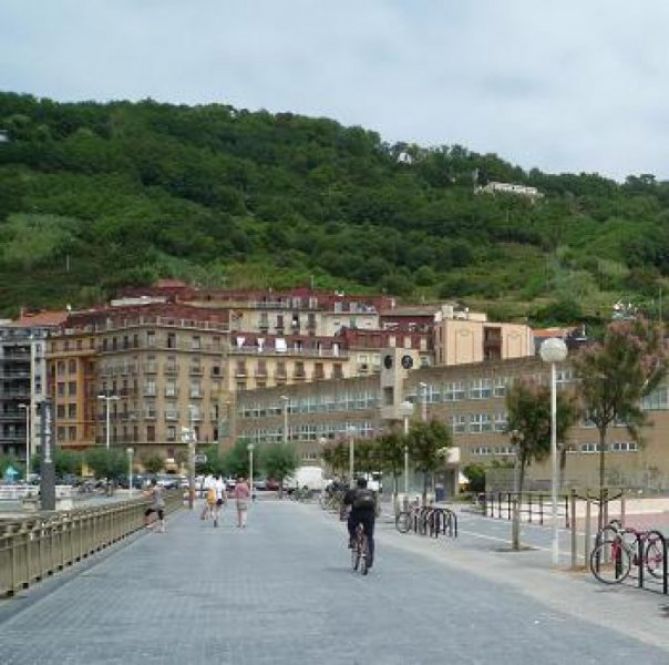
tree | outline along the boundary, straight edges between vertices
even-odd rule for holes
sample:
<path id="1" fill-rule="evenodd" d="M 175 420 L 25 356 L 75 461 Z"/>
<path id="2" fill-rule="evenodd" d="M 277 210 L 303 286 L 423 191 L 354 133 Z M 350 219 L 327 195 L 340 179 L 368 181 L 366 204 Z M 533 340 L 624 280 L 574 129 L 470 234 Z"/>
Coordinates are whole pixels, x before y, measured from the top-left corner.
<path id="1" fill-rule="evenodd" d="M 157 453 L 151 453 L 142 458 L 142 463 L 144 467 L 146 472 L 150 474 L 156 474 L 164 469 L 164 460 L 162 456 Z"/>
<path id="2" fill-rule="evenodd" d="M 80 453 L 74 451 L 64 450 L 61 448 L 56 448 L 54 455 L 54 464 L 56 476 L 72 475 L 76 475 L 81 472 L 82 456 Z"/>
<path id="3" fill-rule="evenodd" d="M 323 453 L 323 459 L 336 475 L 344 473 L 348 465 L 348 444 L 345 445 L 341 440 L 336 442 L 332 442 L 325 446 Z"/>
<path id="4" fill-rule="evenodd" d="M 514 508 L 514 518 L 512 544 L 514 550 L 519 550 L 519 505 L 524 486 L 525 470 L 531 463 L 545 459 L 550 454 L 551 436 L 551 387 L 530 380 L 517 380 L 509 389 L 506 396 L 507 418 L 507 430 L 516 449 L 517 485 L 514 489 L 516 493 Z M 556 436 L 558 441 L 564 442 L 570 428 L 576 420 L 578 413 L 573 397 L 561 391 L 556 396 Z M 561 446 L 566 449 L 565 443 Z"/>
<path id="5" fill-rule="evenodd" d="M 293 474 L 299 465 L 299 457 L 295 448 L 292 444 L 284 443 L 278 444 L 270 444 L 263 446 L 260 450 L 260 465 L 268 477 L 278 481 L 280 485 L 280 492 L 283 488 L 283 483 L 285 479 Z"/>
<path id="6" fill-rule="evenodd" d="M 121 450 L 97 448 L 92 448 L 86 452 L 85 457 L 86 462 L 93 471 L 96 478 L 101 479 L 105 478 L 110 481 L 115 481 L 125 473 L 127 469 L 127 459 L 125 455 Z"/>
<path id="7" fill-rule="evenodd" d="M 393 479 L 393 496 L 395 500 L 398 492 L 398 478 L 404 470 L 404 450 L 408 443 L 407 439 L 397 431 L 394 430 L 382 435 L 376 439 L 377 457 L 382 471 L 390 474 Z"/>
<path id="8" fill-rule="evenodd" d="M 551 390 L 549 386 L 531 380 L 523 379 L 515 382 L 508 391 L 506 396 L 507 418 L 507 433 L 520 433 L 515 442 L 517 454 L 519 476 L 518 491 L 522 495 L 526 468 L 534 462 L 543 460 L 550 454 L 551 432 Z M 578 417 L 578 411 L 573 396 L 561 390 L 556 397 L 556 437 L 562 449 L 566 450 L 565 440 L 569 430 Z"/>
<path id="9" fill-rule="evenodd" d="M 223 466 L 226 472 L 236 477 L 248 475 L 249 467 L 249 455 L 247 449 L 248 442 L 244 439 L 239 439 L 231 449 L 226 452 L 223 458 Z"/>
<path id="10" fill-rule="evenodd" d="M 439 454 L 441 450 L 452 446 L 452 433 L 443 423 L 433 420 L 428 423 L 419 422 L 412 425 L 407 438 L 410 450 L 410 455 L 416 470 L 423 473 L 424 480 L 422 498 L 424 504 L 427 499 L 428 477 L 437 470 L 442 462 Z"/>
<path id="11" fill-rule="evenodd" d="M 642 443 L 641 429 L 647 424 L 647 416 L 641 407 L 642 398 L 654 390 L 667 374 L 667 358 L 662 331 L 657 327 L 642 319 L 614 321 L 607 328 L 602 341 L 582 349 L 574 359 L 573 364 L 578 380 L 578 390 L 586 417 L 597 428 L 599 440 L 599 484 L 600 500 L 604 500 L 604 489 L 606 478 L 607 433 L 610 426 L 616 423 L 623 423 L 634 441 Z M 603 511 L 600 510 L 600 529 L 603 525 Z"/>

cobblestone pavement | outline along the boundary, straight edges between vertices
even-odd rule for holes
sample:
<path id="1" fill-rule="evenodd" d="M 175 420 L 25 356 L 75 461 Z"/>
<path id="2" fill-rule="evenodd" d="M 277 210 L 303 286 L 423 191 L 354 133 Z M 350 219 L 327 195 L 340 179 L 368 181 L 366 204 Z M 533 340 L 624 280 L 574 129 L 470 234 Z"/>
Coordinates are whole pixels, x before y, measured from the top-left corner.
<path id="1" fill-rule="evenodd" d="M 343 526 L 313 505 L 269 501 L 253 506 L 247 530 L 234 528 L 229 510 L 219 530 L 185 511 L 172 518 L 166 534 L 148 534 L 100 559 L 98 564 L 67 574 L 66 581 L 44 594 L 34 590 L 9 601 L 16 610 L 0 626 L 0 661 L 3 665 L 180 664 L 254 665 L 313 664 L 429 665 L 439 663 L 515 665 L 586 665 L 590 663 L 664 665 L 669 661 L 669 644 L 652 637 L 666 619 L 658 618 L 660 597 L 625 590 L 621 593 L 602 594 L 599 587 L 564 573 L 549 572 L 536 561 L 536 552 L 521 560 L 487 550 L 476 552 L 469 546 L 399 535 L 382 520 L 379 525 L 377 562 L 367 578 L 350 573 Z"/>

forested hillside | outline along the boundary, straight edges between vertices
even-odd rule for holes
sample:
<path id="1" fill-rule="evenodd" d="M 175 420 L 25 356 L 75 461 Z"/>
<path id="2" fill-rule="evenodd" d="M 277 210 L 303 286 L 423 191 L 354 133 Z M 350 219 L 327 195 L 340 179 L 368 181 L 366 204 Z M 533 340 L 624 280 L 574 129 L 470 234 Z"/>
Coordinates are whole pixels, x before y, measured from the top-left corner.
<path id="1" fill-rule="evenodd" d="M 8 93 L 0 95 L 0 128 L 7 140 L 0 142 L 0 310 L 10 314 L 22 305 L 83 305 L 102 299 L 120 285 L 146 283 L 168 275 L 207 285 L 280 287 L 310 282 L 321 287 L 392 292 L 410 299 L 459 298 L 502 317 L 529 314 L 536 322 L 571 321 L 584 316 L 608 316 L 612 304 L 622 296 L 656 312 L 658 294 L 669 271 L 669 184 L 648 175 L 629 178 L 623 185 L 596 175 L 549 175 L 536 170 L 527 172 L 493 155 L 479 155 L 457 145 L 428 148 L 402 144 L 388 145 L 374 132 L 324 119 L 238 110 L 226 105 L 174 106 L 151 101 L 65 104 Z M 535 203 L 519 196 L 475 194 L 473 176 L 477 169 L 481 181 L 494 180 L 537 186 L 545 196 Z M 412 156 L 411 164 L 397 158 L 402 152 Z"/>

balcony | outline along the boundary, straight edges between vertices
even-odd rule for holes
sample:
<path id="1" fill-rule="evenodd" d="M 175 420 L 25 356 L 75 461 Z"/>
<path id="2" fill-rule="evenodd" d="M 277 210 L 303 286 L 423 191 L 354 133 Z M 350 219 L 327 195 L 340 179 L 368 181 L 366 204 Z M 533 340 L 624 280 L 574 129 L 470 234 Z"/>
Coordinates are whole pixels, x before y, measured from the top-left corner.
<path id="1" fill-rule="evenodd" d="M 164 365 L 164 371 L 165 375 L 174 375 L 178 374 L 178 365 L 177 365 L 173 363 L 168 363 Z"/>
<path id="2" fill-rule="evenodd" d="M 144 419 L 149 420 L 155 420 L 157 416 L 156 415 L 156 411 L 152 409 L 150 410 L 145 410 L 143 413 Z"/>
<path id="3" fill-rule="evenodd" d="M 179 411 L 166 410 L 164 413 L 165 419 L 167 421 L 173 422 L 179 420 Z"/>
<path id="4" fill-rule="evenodd" d="M 154 398 L 157 396 L 157 392 L 155 388 L 145 388 L 142 394 L 143 394 L 144 397 Z"/>
<path id="5" fill-rule="evenodd" d="M 189 375 L 194 376 L 200 376 L 203 374 L 203 370 L 202 366 L 199 366 L 191 365 L 189 369 Z"/>
<path id="6" fill-rule="evenodd" d="M 145 363 L 143 366 L 144 373 L 147 374 L 156 374 L 157 372 L 157 364 L 155 363 Z M 103 374 L 104 376 L 104 371 Z"/>
<path id="7" fill-rule="evenodd" d="M 173 388 L 165 388 L 164 391 L 164 396 L 167 398 L 178 398 L 179 394 L 179 392 L 178 388 L 177 388 L 171 387 Z"/>
<path id="8" fill-rule="evenodd" d="M 189 393 L 189 397 L 193 399 L 201 399 L 205 396 L 204 395 L 202 391 L 198 389 L 199 390 L 191 390 Z"/>

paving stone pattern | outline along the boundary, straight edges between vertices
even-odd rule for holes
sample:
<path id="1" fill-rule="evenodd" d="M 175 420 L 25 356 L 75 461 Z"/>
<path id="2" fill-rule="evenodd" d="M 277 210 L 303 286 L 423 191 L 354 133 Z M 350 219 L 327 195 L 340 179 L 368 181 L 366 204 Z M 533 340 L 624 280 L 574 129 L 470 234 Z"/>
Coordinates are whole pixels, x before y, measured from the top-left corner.
<path id="1" fill-rule="evenodd" d="M 448 663 L 498 665 L 586 665 L 591 663 L 667 665 L 669 652 L 616 630 L 596 625 L 566 611 L 561 611 L 512 585 L 477 574 L 476 567 L 462 568 L 443 562 L 448 545 L 422 542 L 418 537 L 394 535 L 389 525 L 381 524 L 377 560 L 367 579 L 350 572 L 343 525 L 313 505 L 266 501 L 252 507 L 247 530 L 234 528 L 230 509 L 220 529 L 185 511 L 172 518 L 166 534 L 147 534 L 82 571 L 69 573 L 68 581 L 31 602 L 29 595 L 11 600 L 18 610 L 0 625 L 0 664 L 5 665 L 121 665 L 228 665 L 338 664 L 421 665 Z M 609 604 L 612 598 L 600 596 L 599 602 Z M 435 550 L 424 556 L 421 549 Z"/>

